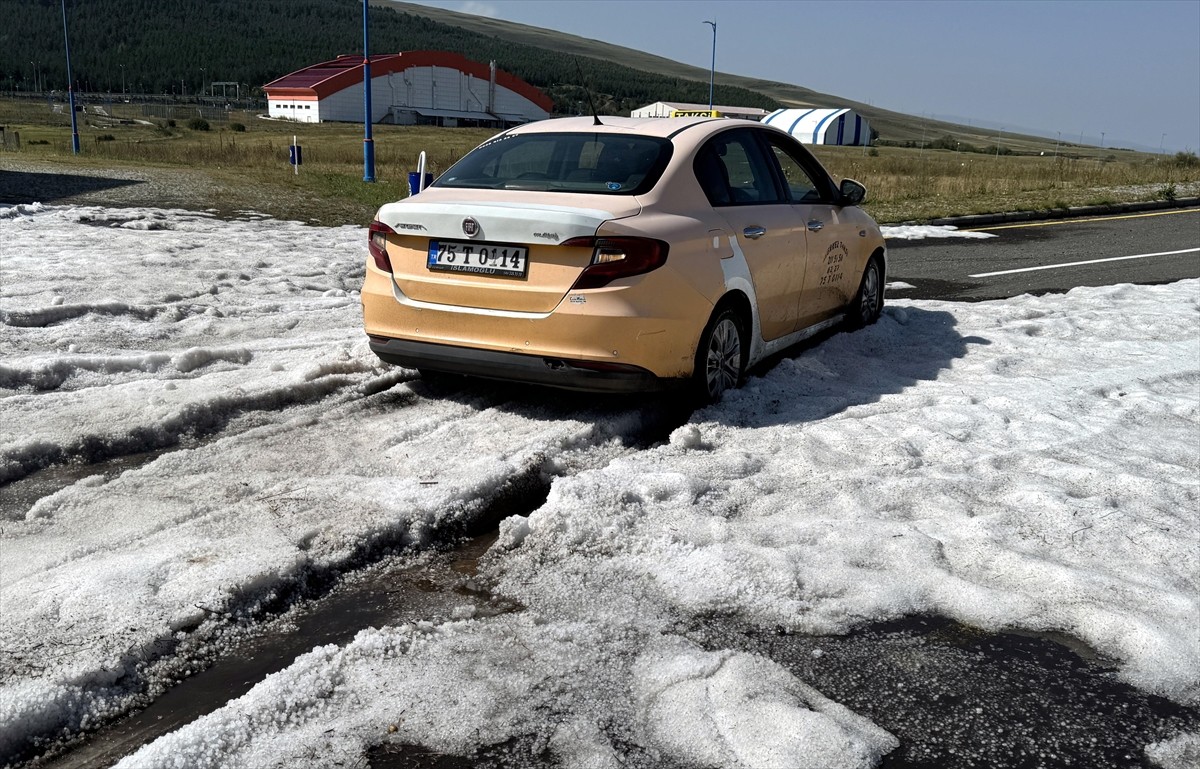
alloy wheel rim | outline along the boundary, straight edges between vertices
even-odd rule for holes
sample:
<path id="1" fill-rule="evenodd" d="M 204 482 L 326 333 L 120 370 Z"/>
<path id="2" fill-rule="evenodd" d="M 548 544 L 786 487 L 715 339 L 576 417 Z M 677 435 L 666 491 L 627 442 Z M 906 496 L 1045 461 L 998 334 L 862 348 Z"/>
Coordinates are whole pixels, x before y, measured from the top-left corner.
<path id="1" fill-rule="evenodd" d="M 871 320 L 878 302 L 879 294 L 879 280 L 877 267 L 872 263 L 869 267 L 864 278 L 860 310 L 861 318 L 865 321 Z"/>
<path id="2" fill-rule="evenodd" d="M 710 395 L 717 396 L 737 385 L 741 362 L 740 337 L 735 323 L 729 318 L 723 318 L 713 330 L 708 348 L 706 378 Z"/>

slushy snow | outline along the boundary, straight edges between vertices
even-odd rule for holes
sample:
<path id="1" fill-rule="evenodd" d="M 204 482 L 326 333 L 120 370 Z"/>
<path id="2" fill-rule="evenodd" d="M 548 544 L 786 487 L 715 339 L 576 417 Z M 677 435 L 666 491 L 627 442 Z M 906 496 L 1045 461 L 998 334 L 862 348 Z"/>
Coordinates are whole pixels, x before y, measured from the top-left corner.
<path id="1" fill-rule="evenodd" d="M 869 622 L 918 614 L 941 614 L 981 628 L 1067 632 L 1115 661 L 1125 681 L 1182 703 L 1200 703 L 1200 282 L 1077 289 L 1065 295 L 976 303 L 892 302 L 877 325 L 809 348 L 694 416 L 661 446 L 638 451 L 626 445 L 649 414 L 634 408 L 569 414 L 491 395 L 489 386 L 434 398 L 414 373 L 379 365 L 363 343 L 355 292 L 365 256 L 362 228 L 319 229 L 278 221 L 225 222 L 193 213 L 33 206 L 0 210 L 4 337 L 0 389 L 0 466 L 10 482 L 57 463 L 177 448 L 118 475 L 87 476 L 1 520 L 0 757 L 39 733 L 80 728 L 130 706 L 129 676 L 216 611 L 250 613 L 274 591 L 314 571 L 336 569 L 376 541 L 429 542 L 476 514 L 515 477 L 554 476 L 548 500 L 529 515 L 508 518 L 484 564 L 483 581 L 526 608 L 517 614 L 362 630 L 350 644 L 317 648 L 228 705 L 154 742 L 121 763 L 123 767 L 353 764 L 367 747 L 389 739 L 465 755 L 478 746 L 523 739 L 567 766 L 869 767 L 898 745 L 894 737 L 764 658 L 741 651 L 701 648 L 683 630 L 708 617 L 802 633 L 840 633 Z M 1187 735 L 1147 747 L 1147 756 L 1168 763 L 1196 748 Z"/>

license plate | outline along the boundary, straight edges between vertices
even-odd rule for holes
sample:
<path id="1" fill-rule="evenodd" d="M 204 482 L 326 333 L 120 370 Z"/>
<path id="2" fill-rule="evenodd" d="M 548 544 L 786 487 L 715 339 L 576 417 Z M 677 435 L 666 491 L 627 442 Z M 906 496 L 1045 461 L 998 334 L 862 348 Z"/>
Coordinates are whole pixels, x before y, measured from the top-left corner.
<path id="1" fill-rule="evenodd" d="M 528 270 L 528 249 L 524 246 L 497 244 L 473 243 L 431 240 L 429 246 L 427 265 L 430 270 L 516 277 L 526 277 Z"/>

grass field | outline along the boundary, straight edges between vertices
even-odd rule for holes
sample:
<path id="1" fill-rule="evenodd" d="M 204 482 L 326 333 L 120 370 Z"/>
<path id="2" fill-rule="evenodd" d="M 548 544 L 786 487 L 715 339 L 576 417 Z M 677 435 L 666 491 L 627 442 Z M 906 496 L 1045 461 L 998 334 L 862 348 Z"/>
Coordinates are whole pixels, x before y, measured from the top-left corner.
<path id="1" fill-rule="evenodd" d="M 125 169 L 166 168 L 185 170 L 214 181 L 220 199 L 196 203 L 216 209 L 251 208 L 275 215 L 329 223 L 369 220 L 379 205 L 406 195 L 408 171 L 415 170 L 419 152 L 426 151 L 430 170 L 436 175 L 492 133 L 492 129 L 452 129 L 375 125 L 376 184 L 363 183 L 363 127 L 353 124 L 296 124 L 263 120 L 250 113 L 229 113 L 227 122 L 211 122 L 209 130 L 193 130 L 181 116 L 171 125 L 161 118 L 144 118 L 138 105 L 115 103 L 104 107 L 112 119 L 80 116 L 81 155 L 71 155 L 69 115 L 55 113 L 43 102 L 0 100 L 0 127 L 20 133 L 21 150 L 0 153 L 0 170 L 6 158 L 51 161 L 67 169 L 74 167 Z M 1058 155 L 1001 155 L 886 146 L 875 149 L 831 147 L 811 148 L 834 176 L 856 178 L 869 188 L 866 208 L 881 222 L 921 220 L 958 214 L 1049 209 L 1091 204 L 1148 200 L 1196 194 L 1200 187 L 1200 164 L 1194 156 L 1158 156 L 1119 150 L 1064 148 Z M 298 176 L 288 164 L 288 147 L 295 135 L 304 149 L 304 163 Z"/>

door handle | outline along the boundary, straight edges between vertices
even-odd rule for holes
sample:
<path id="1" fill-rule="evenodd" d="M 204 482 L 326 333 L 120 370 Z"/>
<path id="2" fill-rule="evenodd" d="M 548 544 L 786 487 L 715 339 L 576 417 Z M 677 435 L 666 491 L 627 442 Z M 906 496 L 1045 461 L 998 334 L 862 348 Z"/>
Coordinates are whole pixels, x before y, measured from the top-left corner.
<path id="1" fill-rule="evenodd" d="M 823 227 L 823 222 L 818 220 L 811 220 L 806 225 L 808 230 L 815 232 L 821 230 Z"/>
<path id="2" fill-rule="evenodd" d="M 753 226 L 749 227 L 746 227 L 743 231 L 744 236 L 751 239 L 757 239 L 765 235 L 767 231 L 766 228 L 759 226 Z"/>

